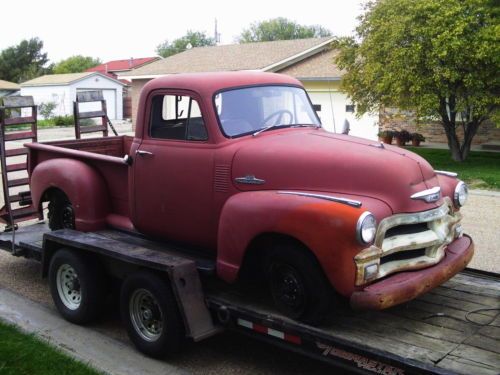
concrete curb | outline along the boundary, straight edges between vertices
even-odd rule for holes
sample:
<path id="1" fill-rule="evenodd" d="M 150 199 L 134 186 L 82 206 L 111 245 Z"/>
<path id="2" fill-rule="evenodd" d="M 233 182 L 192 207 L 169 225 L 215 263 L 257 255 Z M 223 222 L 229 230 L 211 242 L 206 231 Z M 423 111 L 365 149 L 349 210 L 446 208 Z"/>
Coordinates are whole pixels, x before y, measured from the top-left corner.
<path id="1" fill-rule="evenodd" d="M 13 324 L 27 332 L 36 334 L 40 338 L 80 361 L 104 373 L 115 375 L 135 375 L 139 374 L 152 375 L 183 375 L 188 373 L 164 362 L 145 357 L 131 346 L 113 339 L 89 328 L 74 325 L 66 321 L 55 312 L 46 307 L 0 287 L 0 318 L 8 323 Z"/>
<path id="2" fill-rule="evenodd" d="M 500 192 L 498 191 L 483 190 L 477 189 L 471 189 L 470 192 L 470 194 L 474 195 L 485 196 L 496 197 L 500 197 Z"/>

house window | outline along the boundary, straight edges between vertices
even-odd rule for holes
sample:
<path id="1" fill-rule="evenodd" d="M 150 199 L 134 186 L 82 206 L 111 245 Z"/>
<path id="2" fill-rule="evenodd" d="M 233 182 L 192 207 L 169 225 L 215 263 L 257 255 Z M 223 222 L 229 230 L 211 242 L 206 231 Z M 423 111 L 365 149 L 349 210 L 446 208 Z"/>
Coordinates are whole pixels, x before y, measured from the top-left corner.
<path id="1" fill-rule="evenodd" d="M 319 104 L 313 104 L 313 109 L 317 112 L 321 112 L 321 110 L 322 106 Z"/>
<path id="2" fill-rule="evenodd" d="M 351 104 L 350 105 L 346 105 L 346 109 L 345 109 L 347 113 L 354 113 L 355 111 L 355 105 Z"/>
<path id="3" fill-rule="evenodd" d="M 152 138 L 197 141 L 203 141 L 208 139 L 208 136 L 202 115 L 197 101 L 189 96 L 179 95 L 159 95 L 152 98 L 152 106 L 150 128 L 150 134 Z"/>

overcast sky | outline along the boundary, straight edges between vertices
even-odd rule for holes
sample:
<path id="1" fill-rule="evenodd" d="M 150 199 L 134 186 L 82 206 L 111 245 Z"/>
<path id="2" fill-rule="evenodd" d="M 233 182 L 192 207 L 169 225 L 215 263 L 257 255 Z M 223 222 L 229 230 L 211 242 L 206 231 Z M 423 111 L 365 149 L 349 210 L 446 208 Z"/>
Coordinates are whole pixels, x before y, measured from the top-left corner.
<path id="1" fill-rule="evenodd" d="M 185 34 L 188 29 L 195 31 L 206 31 L 211 37 L 214 32 L 214 18 L 218 19 L 218 30 L 221 35 L 221 44 L 234 43 L 241 30 L 247 27 L 253 22 L 278 17 L 285 17 L 306 25 L 319 24 L 330 29 L 336 35 L 346 35 L 351 34 L 356 24 L 356 18 L 361 12 L 361 0 L 330 0 L 326 1 L 308 0 L 299 2 L 279 0 L 228 1 L 224 0 L 203 1 L 199 0 L 156 1 L 150 0 L 121 1 L 111 0 L 86 0 L 80 1 L 60 0 L 3 1 L 0 40 L 0 50 L 18 43 L 23 39 L 38 37 L 44 42 L 44 50 L 53 62 L 78 54 L 100 58 L 104 61 L 110 60 L 154 56 L 156 46 L 166 39 L 172 40 Z"/>

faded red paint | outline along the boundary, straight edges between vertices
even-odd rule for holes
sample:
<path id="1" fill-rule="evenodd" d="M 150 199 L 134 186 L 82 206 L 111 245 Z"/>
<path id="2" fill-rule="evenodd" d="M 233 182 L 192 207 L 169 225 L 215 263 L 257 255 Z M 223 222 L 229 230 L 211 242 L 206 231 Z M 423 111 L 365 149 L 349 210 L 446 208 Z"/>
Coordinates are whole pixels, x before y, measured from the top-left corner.
<path id="1" fill-rule="evenodd" d="M 408 272 L 391 276 L 364 289 L 355 288 L 355 266 L 353 258 L 363 247 L 355 240 L 355 225 L 360 215 L 368 209 L 379 221 L 393 214 L 425 211 L 441 206 L 443 199 L 433 203 L 410 199 L 411 194 L 440 185 L 444 195 L 452 197 L 457 180 L 446 176 L 438 176 L 424 159 L 406 150 L 386 145 L 383 149 L 376 142 L 312 128 L 286 128 L 234 139 L 227 139 L 219 128 L 213 102 L 214 93 L 222 89 L 253 85 L 291 85 L 302 87 L 300 82 L 289 76 L 256 72 L 231 72 L 227 73 L 181 74 L 155 79 L 145 85 L 139 101 L 135 138 L 117 137 L 113 147 L 107 145 L 108 140 L 96 140 L 86 149 L 83 143 L 29 144 L 31 180 L 34 202 L 38 205 L 46 189 L 56 187 L 66 192 L 76 209 L 77 228 L 81 230 L 97 230 L 106 225 L 136 230 L 148 236 L 181 242 L 205 248 L 217 258 L 217 274 L 227 282 L 235 282 L 249 244 L 259 235 L 269 233 L 288 235 L 302 242 L 315 255 L 332 286 L 342 295 L 366 301 L 371 290 L 387 286 L 395 303 L 414 294 L 392 289 L 392 280 L 401 280 Z M 192 142 L 151 138 L 148 131 L 152 95 L 165 93 L 190 95 L 198 101 L 208 132 L 208 141 Z M 361 208 L 314 198 L 279 194 L 280 190 L 306 191 L 359 200 L 362 204 Z M 243 185 L 234 183 L 234 179 L 250 174 L 266 181 L 264 185 Z M 413 284 L 422 279 L 407 278 L 405 290 L 418 287 Z M 411 273 L 417 275 L 427 275 L 440 265 Z M 151 157 L 136 157 L 136 150 L 151 152 Z M 134 159 L 130 166 L 121 161 L 125 153 Z M 371 302 L 354 302 L 357 307 L 364 305 L 379 308 Z M 449 248 L 462 244 L 464 240 L 456 240 Z M 391 302 L 384 302 L 379 306 L 388 307 Z M 450 251 L 445 260 L 452 259 Z"/>

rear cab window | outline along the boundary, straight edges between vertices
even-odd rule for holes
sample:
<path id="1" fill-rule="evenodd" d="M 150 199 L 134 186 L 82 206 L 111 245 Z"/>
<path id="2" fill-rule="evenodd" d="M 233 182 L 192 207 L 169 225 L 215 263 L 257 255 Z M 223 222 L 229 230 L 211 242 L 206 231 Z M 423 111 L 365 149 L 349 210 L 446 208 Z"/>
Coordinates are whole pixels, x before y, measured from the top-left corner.
<path id="1" fill-rule="evenodd" d="M 198 102 L 188 95 L 184 95 L 166 94 L 153 96 L 152 103 L 150 125 L 150 129 L 149 134 L 151 138 L 158 139 L 183 140 L 190 141 L 204 141 L 208 140 L 208 135 L 203 117 Z"/>

